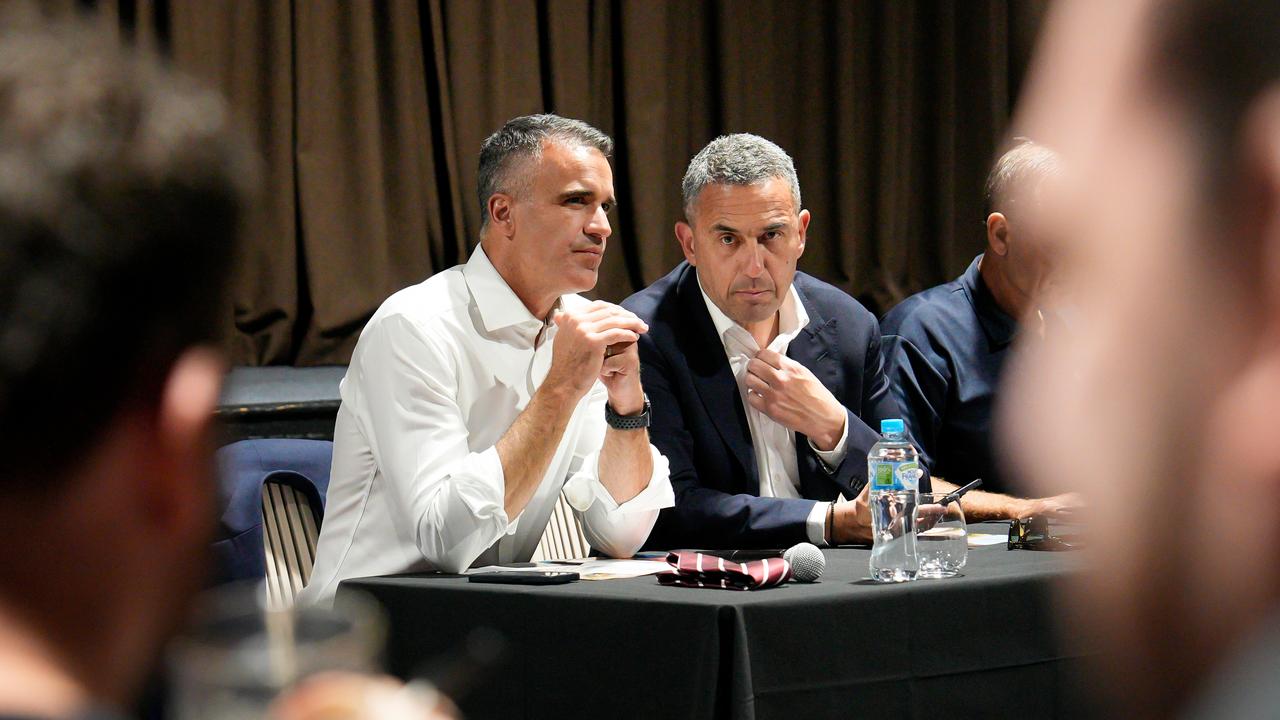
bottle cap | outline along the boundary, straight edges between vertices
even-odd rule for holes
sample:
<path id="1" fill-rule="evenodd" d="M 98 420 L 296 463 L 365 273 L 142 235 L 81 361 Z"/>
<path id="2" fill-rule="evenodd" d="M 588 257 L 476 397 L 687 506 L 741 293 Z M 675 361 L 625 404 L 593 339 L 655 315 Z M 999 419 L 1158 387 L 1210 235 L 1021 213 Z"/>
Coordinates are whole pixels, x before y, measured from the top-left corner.
<path id="1" fill-rule="evenodd" d="M 883 419 L 881 422 L 881 434 L 890 434 L 903 433 L 905 429 L 903 420 L 899 419 Z"/>

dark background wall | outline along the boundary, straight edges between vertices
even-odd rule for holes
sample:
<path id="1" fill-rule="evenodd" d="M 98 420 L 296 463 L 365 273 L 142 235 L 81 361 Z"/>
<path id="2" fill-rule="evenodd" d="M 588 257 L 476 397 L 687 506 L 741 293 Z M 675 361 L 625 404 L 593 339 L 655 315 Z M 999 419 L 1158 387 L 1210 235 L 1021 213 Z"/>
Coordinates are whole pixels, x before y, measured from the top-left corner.
<path id="1" fill-rule="evenodd" d="M 474 197 L 476 156 L 482 139 L 512 116 L 545 110 L 583 119 L 614 135 L 616 142 L 615 183 L 620 203 L 596 295 L 616 302 L 665 273 L 681 259 L 671 228 L 680 215 L 679 182 L 691 154 L 720 133 L 747 131 L 767 136 L 796 159 L 805 204 L 814 216 L 802 269 L 835 283 L 880 313 L 909 294 L 957 275 L 982 246 L 981 186 L 1013 104 L 1047 0 L 874 1 L 762 0 L 62 0 L 66 5 L 93 8 L 124 38 L 156 48 L 181 68 L 219 87 L 264 154 L 266 195 L 248 230 L 228 323 L 234 360 L 241 364 L 345 364 L 364 322 L 388 294 L 466 259 L 476 240 L 480 210 Z"/>

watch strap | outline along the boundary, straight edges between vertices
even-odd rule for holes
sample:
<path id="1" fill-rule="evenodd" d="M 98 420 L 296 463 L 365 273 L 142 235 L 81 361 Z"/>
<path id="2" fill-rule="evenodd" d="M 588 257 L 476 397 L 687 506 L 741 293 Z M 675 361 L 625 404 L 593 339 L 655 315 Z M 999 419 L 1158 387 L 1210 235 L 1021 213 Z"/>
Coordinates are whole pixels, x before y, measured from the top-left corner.
<path id="1" fill-rule="evenodd" d="M 614 429 L 625 430 L 631 430 L 648 428 L 650 424 L 650 402 L 645 394 L 643 409 L 638 415 L 621 415 L 615 412 L 611 405 L 606 401 L 605 415 L 607 424 Z"/>

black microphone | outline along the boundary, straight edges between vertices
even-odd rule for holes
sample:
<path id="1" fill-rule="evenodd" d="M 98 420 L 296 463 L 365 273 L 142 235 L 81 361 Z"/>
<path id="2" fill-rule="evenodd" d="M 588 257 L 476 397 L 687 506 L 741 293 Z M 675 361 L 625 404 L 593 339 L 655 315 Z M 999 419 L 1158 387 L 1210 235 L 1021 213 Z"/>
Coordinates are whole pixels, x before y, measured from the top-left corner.
<path id="1" fill-rule="evenodd" d="M 820 578 L 825 569 L 825 558 L 820 549 L 808 542 L 803 542 L 785 550 L 775 549 L 741 550 L 710 550 L 698 551 L 705 554 L 739 563 L 772 558 L 782 558 L 787 560 L 792 569 L 792 579 L 801 582 L 813 582 Z"/>

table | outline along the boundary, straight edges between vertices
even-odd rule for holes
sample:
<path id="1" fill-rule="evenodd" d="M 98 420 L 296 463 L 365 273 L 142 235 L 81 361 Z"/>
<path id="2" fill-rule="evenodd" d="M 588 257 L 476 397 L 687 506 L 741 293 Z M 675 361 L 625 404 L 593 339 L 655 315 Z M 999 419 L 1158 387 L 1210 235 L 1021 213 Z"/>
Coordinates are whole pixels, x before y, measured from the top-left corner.
<path id="1" fill-rule="evenodd" d="M 507 660 L 460 701 L 467 718 L 633 717 L 750 718 L 867 717 L 1080 717 L 1087 714 L 1076 693 L 1079 659 L 1060 649 L 1049 606 L 1050 582 L 1080 569 L 1080 557 L 1071 553 L 1008 551 L 1002 545 L 971 549 L 962 577 L 884 586 L 867 580 L 869 549 L 825 549 L 828 566 L 821 582 L 749 592 L 660 586 L 654 577 L 535 587 L 468 583 L 462 576 L 408 575 L 345 581 L 338 592 L 364 591 L 380 601 L 389 615 L 388 668 L 406 678 L 458 647 L 472 628 L 488 626 L 507 636 Z M 1005 532 L 1006 523 L 974 526 L 978 532 Z"/>

